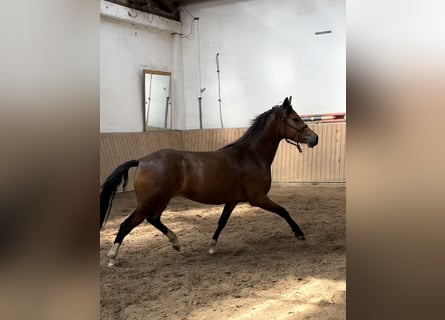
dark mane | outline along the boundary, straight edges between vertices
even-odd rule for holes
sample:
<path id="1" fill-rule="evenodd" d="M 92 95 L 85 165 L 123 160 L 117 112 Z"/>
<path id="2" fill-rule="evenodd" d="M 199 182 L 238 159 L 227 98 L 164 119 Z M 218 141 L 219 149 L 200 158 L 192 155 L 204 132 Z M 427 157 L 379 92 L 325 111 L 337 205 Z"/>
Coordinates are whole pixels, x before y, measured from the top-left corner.
<path id="1" fill-rule="evenodd" d="M 266 124 L 268 117 L 272 114 L 276 116 L 280 113 L 280 107 L 281 106 L 277 105 L 257 116 L 253 121 L 252 119 L 251 125 L 245 133 L 244 135 L 234 142 L 227 145 L 220 149 L 224 149 L 232 146 L 241 144 L 245 142 L 252 136 L 257 136 L 259 132 L 261 132 Z"/>

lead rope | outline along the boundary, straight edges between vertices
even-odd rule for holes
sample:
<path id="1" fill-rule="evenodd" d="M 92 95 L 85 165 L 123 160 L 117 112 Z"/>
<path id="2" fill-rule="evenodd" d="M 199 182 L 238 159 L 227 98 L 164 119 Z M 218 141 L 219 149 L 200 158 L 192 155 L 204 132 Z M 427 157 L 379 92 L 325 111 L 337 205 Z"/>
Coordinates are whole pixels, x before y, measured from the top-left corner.
<path id="1" fill-rule="evenodd" d="M 287 139 L 286 137 L 285 140 L 285 141 L 290 144 L 296 146 L 300 153 L 302 153 L 302 150 L 300 145 L 297 141 L 296 143 L 292 141 Z"/>
<path id="2" fill-rule="evenodd" d="M 296 146 L 299 152 L 302 153 L 302 150 L 300 145 L 298 141 L 296 142 L 289 140 L 287 139 L 289 138 L 285 138 L 285 141 L 290 144 Z M 284 120 L 285 128 L 286 131 L 286 126 L 289 126 L 298 131 L 300 131 L 306 128 L 307 127 L 306 123 L 305 126 L 303 128 L 299 129 L 289 124 Z"/>

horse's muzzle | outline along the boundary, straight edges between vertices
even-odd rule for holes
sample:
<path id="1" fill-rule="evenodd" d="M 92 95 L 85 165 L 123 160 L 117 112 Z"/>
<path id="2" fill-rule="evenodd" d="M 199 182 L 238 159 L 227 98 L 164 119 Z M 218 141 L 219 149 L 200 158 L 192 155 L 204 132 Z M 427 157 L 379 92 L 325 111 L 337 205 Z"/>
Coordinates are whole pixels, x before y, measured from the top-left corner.
<path id="1" fill-rule="evenodd" d="M 307 136 L 306 138 L 306 142 L 309 147 L 312 148 L 318 144 L 318 135 L 314 134 L 314 135 Z"/>

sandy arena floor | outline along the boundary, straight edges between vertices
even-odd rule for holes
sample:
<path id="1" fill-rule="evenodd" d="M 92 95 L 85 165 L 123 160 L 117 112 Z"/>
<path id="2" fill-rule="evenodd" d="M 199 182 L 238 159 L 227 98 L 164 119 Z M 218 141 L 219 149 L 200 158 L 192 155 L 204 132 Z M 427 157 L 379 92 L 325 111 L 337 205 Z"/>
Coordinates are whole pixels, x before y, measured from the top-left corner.
<path id="1" fill-rule="evenodd" d="M 119 265 L 109 268 L 106 254 L 111 246 L 120 223 L 134 210 L 136 200 L 133 192 L 116 194 L 110 217 L 100 236 L 101 319 L 170 319 L 238 319 L 346 319 L 346 283 L 345 184 L 282 184 L 273 186 L 269 194 L 272 200 L 286 208 L 305 234 L 306 241 L 297 241 L 286 222 L 277 215 L 243 203 L 236 207 L 218 242 L 218 255 L 208 255 L 208 244 L 216 227 L 223 206 L 207 206 L 179 198 L 173 199 L 162 217 L 165 224 L 176 233 L 181 244 L 181 252 L 175 251 L 165 236 L 145 221 L 128 235 L 119 251 Z"/>

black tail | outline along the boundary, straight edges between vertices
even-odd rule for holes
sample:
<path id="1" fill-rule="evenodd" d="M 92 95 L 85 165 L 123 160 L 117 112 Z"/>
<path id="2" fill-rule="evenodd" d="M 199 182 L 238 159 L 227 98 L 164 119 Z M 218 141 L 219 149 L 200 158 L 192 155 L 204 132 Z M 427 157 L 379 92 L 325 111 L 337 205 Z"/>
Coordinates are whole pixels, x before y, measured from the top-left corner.
<path id="1" fill-rule="evenodd" d="M 127 162 L 126 162 L 116 168 L 113 173 L 109 176 L 101 186 L 100 195 L 100 227 L 101 229 L 107 219 L 111 209 L 113 199 L 115 195 L 116 190 L 123 180 L 123 189 L 126 186 L 128 178 L 128 171 L 131 167 L 135 167 L 139 165 L 139 160 L 132 160 Z"/>

